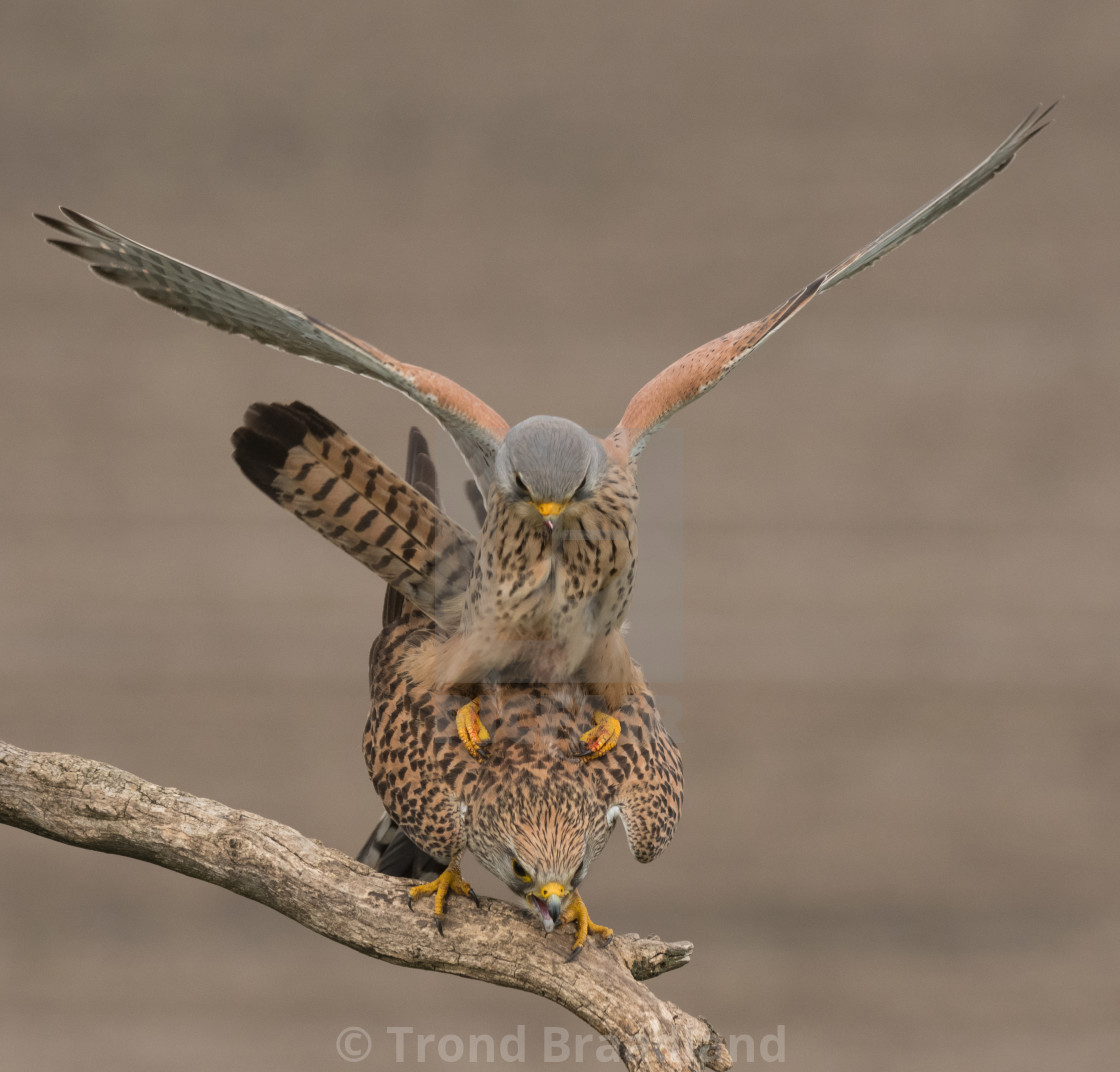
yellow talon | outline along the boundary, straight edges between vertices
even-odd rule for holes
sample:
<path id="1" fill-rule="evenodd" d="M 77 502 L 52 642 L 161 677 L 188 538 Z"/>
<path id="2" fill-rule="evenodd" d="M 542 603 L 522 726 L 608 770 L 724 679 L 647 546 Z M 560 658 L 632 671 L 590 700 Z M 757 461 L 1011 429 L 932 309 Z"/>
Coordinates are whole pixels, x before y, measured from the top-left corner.
<path id="1" fill-rule="evenodd" d="M 607 938 L 613 937 L 613 929 L 596 924 L 591 920 L 587 909 L 578 892 L 573 893 L 572 898 L 560 919 L 560 923 L 575 921 L 577 925 L 577 932 L 575 941 L 572 947 L 573 956 L 583 947 L 589 932 Z"/>
<path id="2" fill-rule="evenodd" d="M 479 717 L 480 701 L 476 698 L 459 709 L 456 719 L 458 734 L 464 745 L 475 760 L 481 762 L 484 756 L 490 737 L 488 732 Z"/>
<path id="3" fill-rule="evenodd" d="M 478 899 L 470 885 L 463 880 L 457 866 L 452 864 L 436 879 L 413 887 L 409 889 L 410 905 L 423 896 L 434 894 L 433 909 L 439 931 L 443 934 L 443 920 L 446 897 L 451 893 L 471 898 L 477 905 Z"/>
<path id="4" fill-rule="evenodd" d="M 594 714 L 594 728 L 581 735 L 580 740 L 584 746 L 582 751 L 577 754 L 584 763 L 603 756 L 617 745 L 622 728 L 618 718 L 601 711 Z"/>

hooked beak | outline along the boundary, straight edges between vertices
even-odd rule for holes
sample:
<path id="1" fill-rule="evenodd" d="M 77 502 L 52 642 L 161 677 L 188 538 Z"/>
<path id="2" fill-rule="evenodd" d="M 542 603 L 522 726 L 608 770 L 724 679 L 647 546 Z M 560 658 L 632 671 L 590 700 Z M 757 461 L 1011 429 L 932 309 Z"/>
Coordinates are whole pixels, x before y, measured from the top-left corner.
<path id="1" fill-rule="evenodd" d="M 534 893 L 528 894 L 526 899 L 537 911 L 540 916 L 546 932 L 551 932 L 557 924 L 563 911 L 564 902 L 568 895 L 566 888 L 556 881 L 546 884 Z"/>
<path id="2" fill-rule="evenodd" d="M 535 502 L 534 505 L 542 516 L 549 531 L 553 531 L 555 526 L 554 518 L 560 515 L 569 503 L 565 502 L 559 503 L 550 501 L 548 502 Z"/>

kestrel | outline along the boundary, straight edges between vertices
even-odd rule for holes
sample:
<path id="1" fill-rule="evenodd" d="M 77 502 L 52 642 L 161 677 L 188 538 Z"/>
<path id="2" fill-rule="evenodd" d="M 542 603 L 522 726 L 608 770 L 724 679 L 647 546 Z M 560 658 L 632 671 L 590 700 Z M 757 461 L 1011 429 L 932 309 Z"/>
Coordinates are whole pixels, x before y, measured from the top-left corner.
<path id="1" fill-rule="evenodd" d="M 403 666 L 414 682 L 438 689 L 457 688 L 476 696 L 493 682 L 576 683 L 604 699 L 602 747 L 609 747 L 618 730 L 612 712 L 644 689 L 641 673 L 630 657 L 620 629 L 630 602 L 635 566 L 636 460 L 648 439 L 673 413 L 709 390 L 743 359 L 819 294 L 864 269 L 957 206 L 1007 166 L 1017 151 L 1045 126 L 1050 108 L 1033 110 L 989 156 L 949 188 L 786 300 L 769 314 L 697 348 L 662 371 L 633 396 L 615 430 L 602 440 L 560 417 L 533 417 L 512 427 L 479 398 L 434 371 L 400 362 L 361 340 L 298 311 L 154 251 L 78 213 L 63 209 L 67 219 L 38 218 L 68 237 L 53 244 L 90 262 L 93 272 L 135 290 L 142 297 L 219 328 L 384 382 L 412 398 L 443 424 L 461 450 L 486 501 L 487 517 L 476 549 L 457 626 L 449 635 L 435 634 L 409 652 Z M 484 731 L 470 703 L 462 708 L 471 742 Z"/>
<path id="2" fill-rule="evenodd" d="M 577 889 L 620 817 L 633 854 L 644 863 L 658 855 L 673 835 L 683 798 L 683 777 L 678 749 L 665 730 L 649 692 L 626 697 L 616 713 L 623 731 L 618 746 L 598 756 L 586 744 L 598 731 L 595 698 L 577 683 L 540 686 L 489 685 L 477 701 L 481 722 L 487 725 L 485 747 L 465 755 L 459 697 L 416 683 L 405 668 L 412 650 L 453 631 L 476 551 L 474 538 L 440 512 L 435 473 L 423 437 L 413 429 L 404 481 L 331 422 L 304 404 L 250 406 L 245 425 L 234 434 L 235 458 L 248 477 L 269 496 L 389 582 L 381 632 L 370 653 L 371 708 L 364 739 L 366 764 L 392 824 L 381 823 L 360 857 L 390 873 L 431 880 L 411 888 L 412 899 L 432 893 L 441 929 L 448 894 L 473 895 L 461 876 L 461 860 L 467 849 L 533 909 L 548 932 L 561 923 L 576 922 L 575 952 L 590 933 L 611 934 L 591 921 Z"/>

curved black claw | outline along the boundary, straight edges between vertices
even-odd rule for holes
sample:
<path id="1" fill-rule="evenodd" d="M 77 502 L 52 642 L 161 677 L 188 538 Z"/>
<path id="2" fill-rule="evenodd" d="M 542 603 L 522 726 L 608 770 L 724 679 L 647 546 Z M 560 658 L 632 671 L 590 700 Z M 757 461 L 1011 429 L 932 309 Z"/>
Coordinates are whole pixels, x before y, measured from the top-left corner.
<path id="1" fill-rule="evenodd" d="M 583 944 L 575 947 L 567 958 L 566 963 L 572 963 L 578 959 L 583 949 Z"/>
<path id="2" fill-rule="evenodd" d="M 436 916 L 437 930 L 441 937 L 444 933 L 443 926 L 443 916 Z"/>
<path id="3" fill-rule="evenodd" d="M 472 886 L 469 891 L 469 895 L 476 907 L 480 907 L 481 903 L 479 898 Z"/>

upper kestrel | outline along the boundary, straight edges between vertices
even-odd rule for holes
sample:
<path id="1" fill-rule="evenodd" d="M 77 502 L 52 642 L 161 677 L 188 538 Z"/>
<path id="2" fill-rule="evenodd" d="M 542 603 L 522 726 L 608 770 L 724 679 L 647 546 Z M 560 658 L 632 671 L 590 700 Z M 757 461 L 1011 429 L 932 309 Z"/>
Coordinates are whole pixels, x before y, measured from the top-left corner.
<path id="1" fill-rule="evenodd" d="M 1033 110 L 989 156 L 949 188 L 789 298 L 768 315 L 705 344 L 671 364 L 634 395 L 613 432 L 601 440 L 561 417 L 533 417 L 512 428 L 482 400 L 434 371 L 400 362 L 361 340 L 298 311 L 152 250 L 78 213 L 63 209 L 66 220 L 38 217 L 69 238 L 51 243 L 90 262 L 92 270 L 150 300 L 227 331 L 382 381 L 408 395 L 442 423 L 461 450 L 487 503 L 488 514 L 471 568 L 463 606 L 450 636 L 436 636 L 410 654 L 406 668 L 416 681 L 441 688 L 508 682 L 582 682 L 612 710 L 643 688 L 641 674 L 630 658 L 620 629 L 630 602 L 635 562 L 636 460 L 650 435 L 676 411 L 710 389 L 742 359 L 820 293 L 851 277 L 931 224 L 992 179 L 1045 124 L 1050 108 Z"/>

